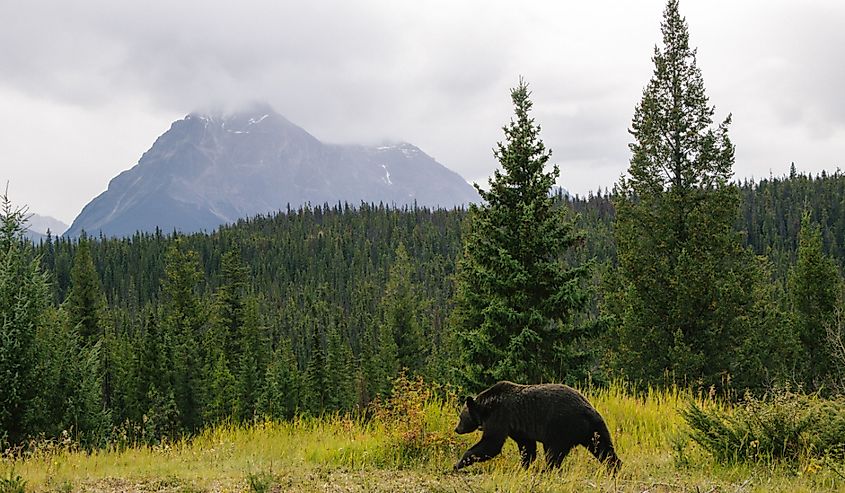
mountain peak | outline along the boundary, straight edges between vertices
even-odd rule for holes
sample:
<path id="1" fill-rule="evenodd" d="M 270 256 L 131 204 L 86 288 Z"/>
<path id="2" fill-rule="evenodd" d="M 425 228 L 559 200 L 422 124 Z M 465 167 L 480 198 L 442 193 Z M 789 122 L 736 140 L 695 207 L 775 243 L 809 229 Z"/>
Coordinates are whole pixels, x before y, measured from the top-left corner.
<path id="1" fill-rule="evenodd" d="M 253 103 L 229 111 L 220 108 L 193 112 L 173 124 L 140 159 L 137 165 L 111 180 L 108 189 L 85 207 L 66 234 L 73 237 L 83 231 L 119 236 L 160 228 L 166 231 L 179 230 L 186 232 L 215 229 L 219 225 L 259 214 L 270 213 L 305 204 L 380 202 L 388 204 L 453 207 L 478 200 L 478 195 L 467 182 L 413 145 L 401 142 L 375 146 L 334 145 L 323 143 L 279 114 L 267 103 Z"/>
<path id="2" fill-rule="evenodd" d="M 270 132 L 277 132 L 294 131 L 312 138 L 307 132 L 291 122 L 275 111 L 273 107 L 267 103 L 259 102 L 253 102 L 234 108 L 226 108 L 218 107 L 194 111 L 187 115 L 183 121 L 201 121 L 205 128 L 213 126 L 232 134 L 244 134 L 258 130 L 265 133 Z"/>
<path id="3" fill-rule="evenodd" d="M 282 118 L 269 103 L 254 101 L 249 103 L 236 106 L 225 106 L 219 105 L 206 108 L 200 108 L 190 113 L 186 118 L 195 118 L 208 120 L 223 121 L 232 119 L 255 118 L 260 118 L 264 116 L 270 117 L 270 116 Z"/>

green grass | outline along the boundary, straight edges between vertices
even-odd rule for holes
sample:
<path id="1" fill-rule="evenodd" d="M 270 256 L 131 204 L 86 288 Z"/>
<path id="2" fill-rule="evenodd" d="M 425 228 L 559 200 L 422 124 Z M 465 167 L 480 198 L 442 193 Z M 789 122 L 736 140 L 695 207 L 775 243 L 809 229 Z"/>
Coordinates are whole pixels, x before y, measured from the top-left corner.
<path id="1" fill-rule="evenodd" d="M 652 391 L 634 397 L 618 384 L 609 389 L 586 391 L 590 400 L 605 417 L 625 466 L 615 479 L 581 447 L 568 456 L 561 471 L 542 471 L 542 458 L 527 471 L 520 469 L 517 448 L 510 442 L 498 458 L 460 473 L 451 473 L 451 466 L 478 436 L 458 437 L 452 433 L 458 414 L 453 400 L 445 402 L 424 394 L 402 409 L 384 409 L 368 422 L 337 416 L 241 426 L 221 425 L 191 439 L 163 446 L 96 451 L 91 454 L 57 446 L 45 446 L 24 459 L 5 458 L 0 466 L 0 477 L 25 480 L 26 491 L 161 491 L 184 492 L 215 491 L 242 492 L 316 491 L 537 492 L 777 492 L 845 491 L 841 465 L 809 458 L 797 464 L 758 463 L 720 466 L 689 439 L 679 411 L 693 397 L 681 391 Z M 704 407 L 718 404 L 699 401 Z"/>

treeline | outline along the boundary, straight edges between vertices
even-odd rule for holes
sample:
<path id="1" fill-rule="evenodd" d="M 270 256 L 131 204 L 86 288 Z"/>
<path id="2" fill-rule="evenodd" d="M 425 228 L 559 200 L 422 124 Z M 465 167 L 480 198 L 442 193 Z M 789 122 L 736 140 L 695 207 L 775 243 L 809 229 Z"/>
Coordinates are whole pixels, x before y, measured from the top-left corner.
<path id="1" fill-rule="evenodd" d="M 433 379 L 445 374 L 446 323 L 455 257 L 460 247 L 462 211 L 390 208 L 372 205 L 307 208 L 243 221 L 209 235 L 139 234 L 126 239 L 50 238 L 33 248 L 16 237 L 21 216 L 6 203 L 8 261 L 25 264 L 39 294 L 14 292 L 18 285 L 9 279 L 9 310 L 16 311 L 13 299 L 24 296 L 39 300 L 27 325 L 12 338 L 30 334 L 26 358 L 9 352 L 7 359 L 27 362 L 30 368 L 11 386 L 20 388 L 10 394 L 26 412 L 3 422 L 9 443 L 18 443 L 22 437 L 71 430 L 92 438 L 160 439 L 227 419 L 246 420 L 353 409 L 387 393 L 401 368 Z M 66 405 L 71 401 L 85 409 L 79 412 Z"/>
<path id="2" fill-rule="evenodd" d="M 3 418 L 7 444 L 38 435 L 54 437 L 67 430 L 91 441 L 120 438 L 154 440 L 191 431 L 224 419 L 246 420 L 353 409 L 387 393 L 401 367 L 435 381 L 453 382 L 456 354 L 450 330 L 455 264 L 460 252 L 466 211 L 376 206 L 317 206 L 246 220 L 211 234 L 137 234 L 130 238 L 49 238 L 38 245 L 24 244 L 16 233 L 20 220 L 8 202 L 4 218 L 3 308 L 7 323 L 24 329 L 4 333 L 3 371 L 18 374 L 2 395 L 8 402 Z M 815 388 L 824 374 L 837 371 L 831 358 L 818 359 L 829 347 L 825 329 L 835 317 L 843 252 L 836 240 L 845 234 L 839 209 L 845 199 L 845 176 L 837 173 L 829 176 L 776 178 L 741 185 L 741 219 L 749 247 L 784 265 L 771 273 L 771 307 L 785 320 L 787 333 L 799 334 L 798 325 L 817 329 L 817 352 L 801 353 L 798 338 L 782 341 L 790 351 L 773 355 L 794 371 L 782 380 Z M 576 215 L 585 239 L 577 257 L 595 260 L 594 292 L 589 309 L 597 319 L 616 316 L 603 300 L 602 282 L 612 278 L 615 250 L 612 234 L 614 211 L 609 195 L 601 194 L 558 199 Z M 589 378 L 599 382 L 619 372 L 612 358 L 616 342 L 607 329 L 590 340 Z M 825 288 L 826 297 L 797 296 L 816 287 Z M 797 371 L 806 366 L 820 375 Z M 760 388 L 769 382 L 744 382 Z"/>

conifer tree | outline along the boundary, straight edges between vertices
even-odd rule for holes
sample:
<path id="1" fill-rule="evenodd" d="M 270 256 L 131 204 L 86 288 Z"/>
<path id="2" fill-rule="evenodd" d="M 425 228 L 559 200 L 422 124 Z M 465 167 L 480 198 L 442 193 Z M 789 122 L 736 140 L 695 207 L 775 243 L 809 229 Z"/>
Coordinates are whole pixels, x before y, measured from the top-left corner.
<path id="1" fill-rule="evenodd" d="M 236 396 L 236 379 L 229 369 L 229 364 L 223 351 L 218 350 L 213 360 L 213 365 L 207 378 L 207 390 L 205 412 L 205 417 L 206 424 L 215 424 L 234 417 Z"/>
<path id="2" fill-rule="evenodd" d="M 824 385 L 837 371 L 829 346 L 827 335 L 828 328 L 836 323 L 836 312 L 842 281 L 834 261 L 824 254 L 820 228 L 805 211 L 802 219 L 796 263 L 790 273 L 788 285 L 794 320 L 795 331 L 800 341 L 802 353 L 801 357 L 804 382 L 810 388 L 817 388 Z"/>
<path id="3" fill-rule="evenodd" d="M 730 184 L 735 151 L 728 135 L 729 116 L 715 128 L 711 127 L 715 110 L 708 103 L 700 70 L 696 64 L 696 50 L 690 48 L 686 21 L 678 14 L 678 0 L 668 0 L 662 23 L 663 48 L 654 47 L 654 72 L 635 111 L 630 132 L 634 139 L 628 175 L 620 180 L 615 189 L 616 222 L 614 227 L 622 282 L 623 309 L 620 332 L 620 366 L 630 378 L 655 382 L 671 371 L 677 378 L 715 385 L 738 368 L 731 352 L 748 336 L 745 318 L 751 307 L 753 284 L 760 276 L 733 226 L 740 200 L 736 188 Z"/>
<path id="4" fill-rule="evenodd" d="M 38 362 L 37 371 L 39 382 L 36 397 L 28 409 L 33 431 L 57 438 L 62 432 L 71 433 L 74 438 L 86 445 L 101 443 L 106 437 L 109 416 L 104 407 L 101 394 L 101 380 L 99 354 L 100 344 L 84 345 L 78 331 L 80 325 L 69 322 L 66 312 L 53 309 L 37 335 Z"/>
<path id="5" fill-rule="evenodd" d="M 90 250 L 89 239 L 84 235 L 80 238 L 74 258 L 70 276 L 71 286 L 64 303 L 65 309 L 68 313 L 70 323 L 79 326 L 79 333 L 85 343 L 90 344 L 96 343 L 102 335 L 103 329 L 101 322 L 102 313 L 106 306 L 106 302 L 99 276 L 94 266 Z"/>
<path id="6" fill-rule="evenodd" d="M 37 358 L 35 353 L 36 333 L 43 320 L 49 305 L 49 286 L 45 274 L 41 271 L 39 259 L 28 256 L 23 243 L 23 228 L 26 211 L 12 206 L 5 192 L 0 199 L 0 449 L 7 443 L 17 444 L 31 432 L 26 416 L 39 384 L 36 372 Z"/>
<path id="7" fill-rule="evenodd" d="M 137 382 L 138 373 L 135 368 L 136 361 L 134 357 L 139 348 L 132 337 L 124 330 L 120 330 L 112 323 L 108 323 L 105 328 L 104 336 L 100 350 L 104 364 L 103 373 L 104 386 L 103 404 L 110 414 L 114 425 L 118 425 L 137 415 L 135 411 L 138 399 L 136 393 L 139 386 Z"/>
<path id="8" fill-rule="evenodd" d="M 193 251 L 185 248 L 181 238 L 177 238 L 170 245 L 165 254 L 165 276 L 162 283 L 162 330 L 172 348 L 173 392 L 183 427 L 188 430 L 195 430 L 202 424 L 202 400 L 201 396 L 202 376 L 202 362 L 199 343 L 206 325 L 207 315 L 198 292 L 200 285 L 203 280 L 198 255 Z"/>
<path id="9" fill-rule="evenodd" d="M 303 401 L 305 410 L 314 415 L 318 415 L 325 410 L 329 400 L 330 386 L 330 378 L 327 372 L 327 356 L 321 332 L 318 327 L 314 327 L 312 335 L 312 344 L 310 353 L 310 357 L 304 371 L 303 380 Z"/>
<path id="10" fill-rule="evenodd" d="M 386 397 L 390 392 L 393 379 L 399 374 L 400 368 L 397 347 L 393 333 L 384 324 L 371 324 L 364 330 L 362 346 L 361 367 L 363 374 L 365 387 L 364 404 L 378 397 Z"/>
<path id="11" fill-rule="evenodd" d="M 272 356 L 266 371 L 264 386 L 259 399 L 258 406 L 259 411 L 263 416 L 274 419 L 289 419 L 294 417 L 301 407 L 302 384 L 295 357 L 289 339 L 283 339 Z"/>
<path id="12" fill-rule="evenodd" d="M 460 380 L 472 389 L 480 389 L 502 378 L 527 383 L 565 379 L 572 363 L 561 359 L 562 349 L 581 336 L 571 323 L 573 314 L 584 308 L 587 296 L 582 284 L 588 270 L 586 265 L 572 267 L 565 264 L 562 257 L 579 242 L 573 223 L 563 208 L 556 207 L 551 192 L 559 171 L 557 165 L 545 170 L 550 154 L 539 137 L 540 128 L 529 114 L 532 104 L 527 84 L 522 80 L 511 92 L 516 117 L 504 128 L 505 140 L 493 151 L 501 166 L 489 181 L 489 191 L 476 186 L 485 204 L 470 206 L 463 254 L 458 264 L 454 318 L 454 328 L 461 353 Z"/>
<path id="13" fill-rule="evenodd" d="M 239 251 L 228 251 L 222 256 L 220 271 L 220 284 L 216 293 L 217 316 L 224 332 L 224 338 L 223 343 L 226 354 L 233 359 L 230 363 L 235 364 L 239 361 L 241 348 L 239 346 L 239 334 L 244 322 L 244 315 L 245 301 L 247 294 L 249 273 L 241 258 Z"/>
<path id="14" fill-rule="evenodd" d="M 165 335 L 162 331 L 156 313 L 151 308 L 147 308 L 141 316 L 143 320 L 142 330 L 138 337 L 138 349 L 134 354 L 134 366 L 135 374 L 132 381 L 137 386 L 134 393 L 135 400 L 131 416 L 134 422 L 141 422 L 150 409 L 156 406 L 150 396 L 160 399 L 171 394 L 172 388 L 171 380 L 170 355 Z"/>
<path id="15" fill-rule="evenodd" d="M 397 352 L 399 367 L 406 368 L 413 373 L 417 372 L 425 365 L 426 351 L 423 333 L 419 319 L 419 301 L 412 282 L 412 265 L 404 243 L 400 243 L 396 250 L 396 258 L 390 269 L 389 276 L 381 306 L 381 310 L 383 314 L 383 332 L 394 339 Z M 397 374 L 393 373 L 388 376 L 392 380 Z M 381 345 L 390 344 L 384 340 Z M 385 361 L 389 367 L 389 361 Z"/>
<path id="16" fill-rule="evenodd" d="M 342 336 L 338 326 L 331 327 L 327 336 L 326 370 L 327 384 L 325 404 L 325 410 L 332 411 L 346 411 L 351 409 L 357 401 L 355 380 L 356 372 L 353 355 L 348 343 Z"/>
<path id="17" fill-rule="evenodd" d="M 180 423 L 179 412 L 173 391 L 166 392 L 162 392 L 156 387 L 152 387 L 145 397 L 147 402 L 150 402 L 149 407 L 144 414 L 142 421 L 144 437 L 148 443 L 159 443 L 165 439 L 175 440 L 179 435 L 180 429 Z"/>
<path id="18" fill-rule="evenodd" d="M 264 386 L 264 379 L 268 362 L 269 341 L 265 339 L 261 325 L 258 300 L 251 296 L 245 301 L 244 320 L 240 335 L 240 345 L 242 349 L 237 374 L 237 407 L 236 414 L 238 418 L 243 421 L 254 419 L 257 415 L 257 406 L 261 390 Z"/>

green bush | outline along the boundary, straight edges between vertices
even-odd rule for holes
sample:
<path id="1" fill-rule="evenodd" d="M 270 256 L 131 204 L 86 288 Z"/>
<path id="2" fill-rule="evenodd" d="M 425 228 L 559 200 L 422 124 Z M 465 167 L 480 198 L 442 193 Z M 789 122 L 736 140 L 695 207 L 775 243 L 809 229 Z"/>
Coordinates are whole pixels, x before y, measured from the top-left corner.
<path id="1" fill-rule="evenodd" d="M 13 470 L 10 470 L 7 477 L 0 477 L 0 493 L 26 493 L 26 482 L 20 475 L 16 475 Z"/>
<path id="2" fill-rule="evenodd" d="M 739 403 L 733 406 L 702 405 L 692 402 L 681 414 L 690 428 L 690 437 L 717 460 L 722 463 L 787 461 L 796 462 L 803 457 L 842 456 L 845 450 L 845 399 L 826 400 L 814 395 L 808 395 L 782 390 L 776 390 L 762 398 L 747 396 Z"/>

